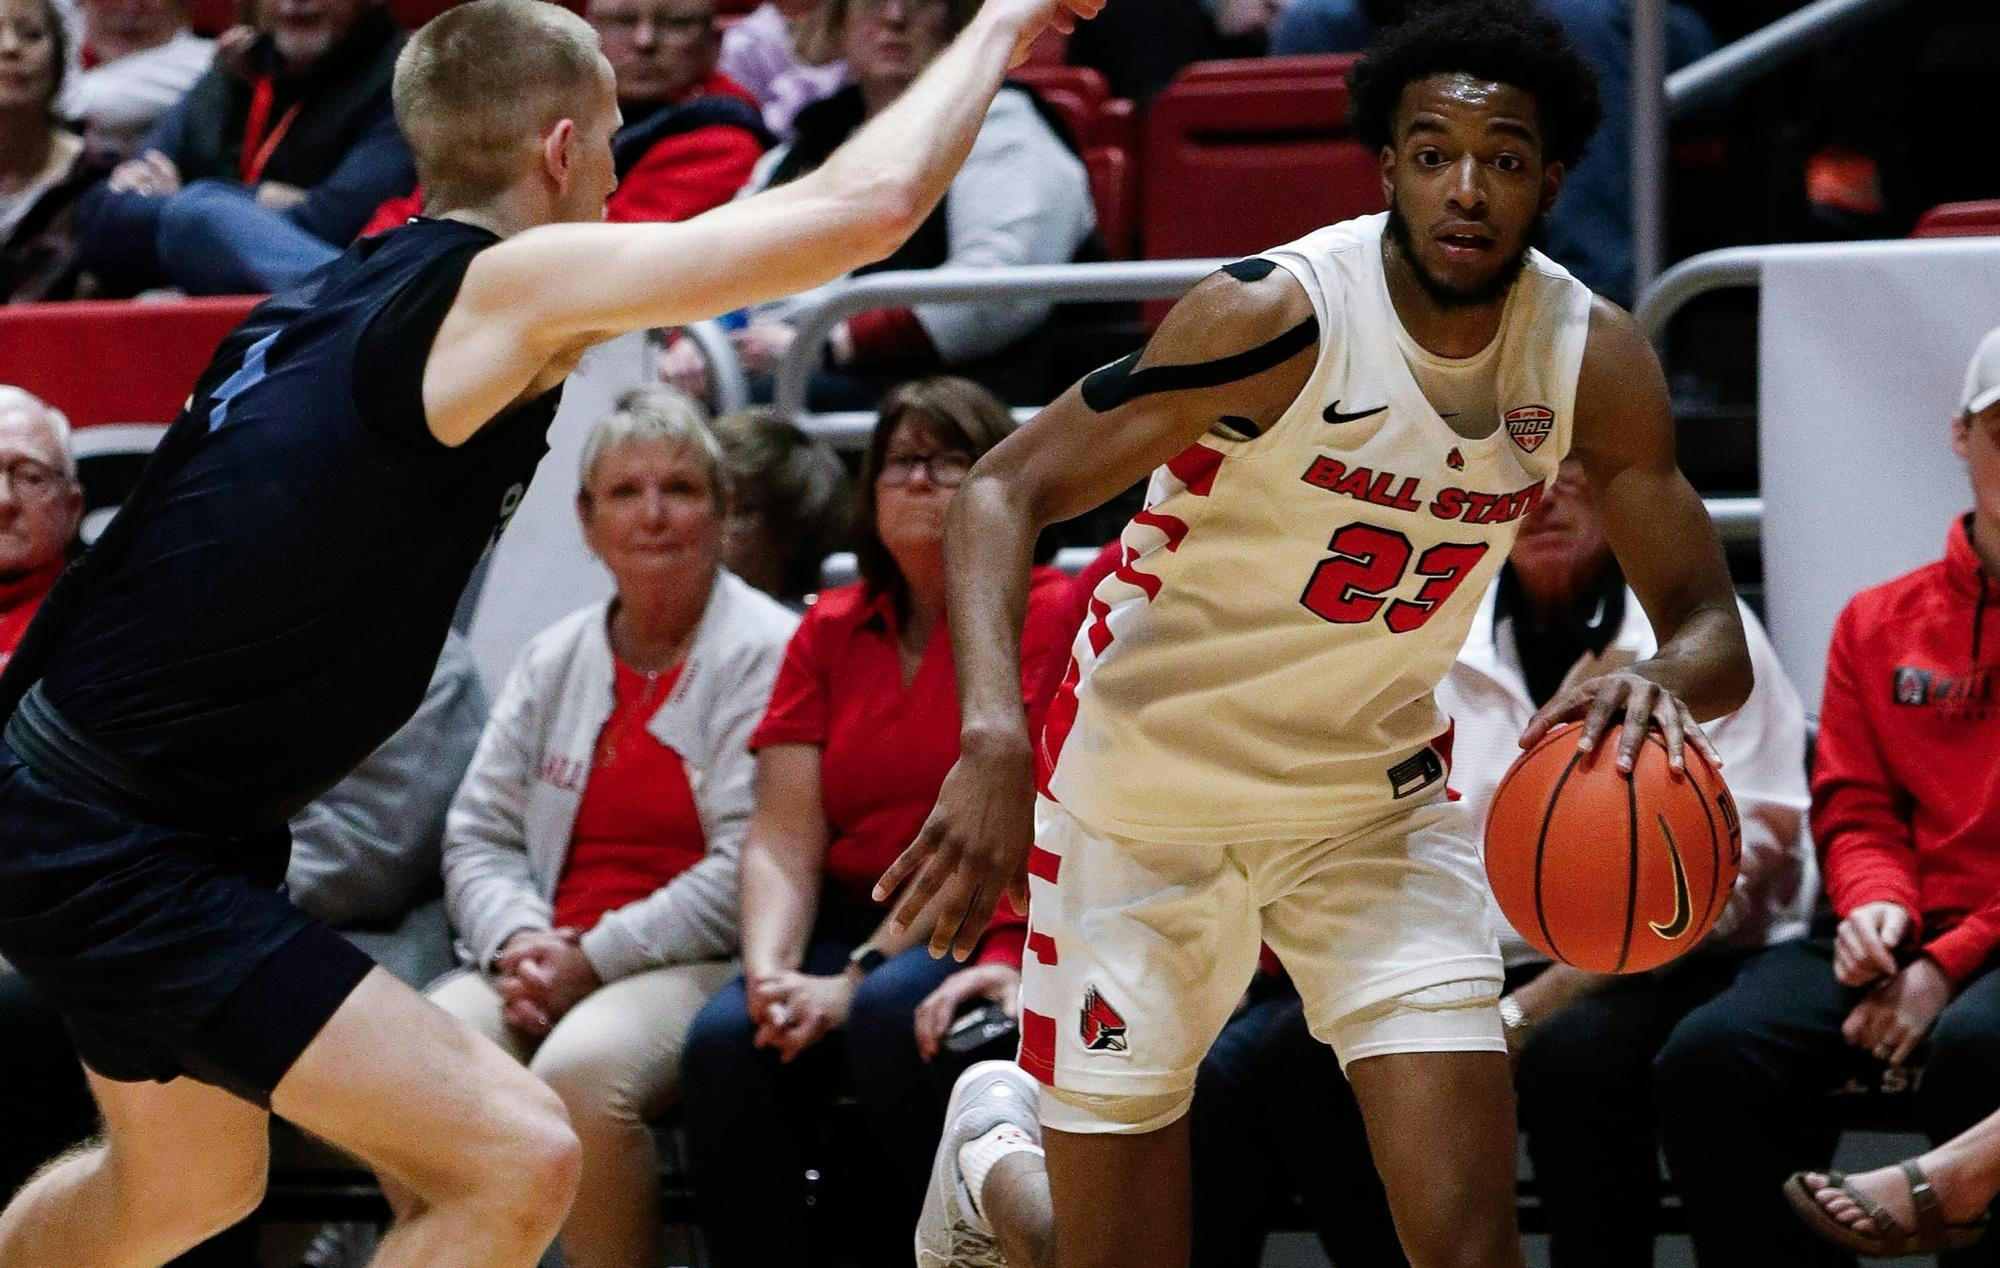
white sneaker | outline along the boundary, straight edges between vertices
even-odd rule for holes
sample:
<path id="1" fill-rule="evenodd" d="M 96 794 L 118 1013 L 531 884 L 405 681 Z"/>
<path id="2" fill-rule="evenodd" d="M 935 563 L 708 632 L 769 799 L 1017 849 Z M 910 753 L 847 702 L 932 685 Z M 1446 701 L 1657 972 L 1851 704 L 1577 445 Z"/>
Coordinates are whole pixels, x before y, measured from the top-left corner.
<path id="1" fill-rule="evenodd" d="M 915 1235 L 917 1268 L 1006 1268 L 1005 1258 L 989 1224 L 980 1215 L 959 1167 L 960 1148 L 1002 1124 L 1014 1124 L 1039 1143 L 1042 1137 L 1037 1112 L 1038 1093 L 1034 1079 L 1013 1061 L 991 1060 L 969 1067 L 954 1085 L 926 1199 Z"/>

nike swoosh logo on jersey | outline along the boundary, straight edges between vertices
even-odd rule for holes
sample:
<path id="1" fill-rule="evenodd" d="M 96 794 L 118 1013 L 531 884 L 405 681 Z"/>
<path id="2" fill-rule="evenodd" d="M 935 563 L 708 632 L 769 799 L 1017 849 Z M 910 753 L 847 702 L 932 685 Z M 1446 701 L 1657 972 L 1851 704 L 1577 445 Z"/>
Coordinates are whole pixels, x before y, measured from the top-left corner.
<path id="1" fill-rule="evenodd" d="M 1691 918 L 1691 906 L 1688 885 L 1680 851 L 1664 816 L 1658 816 L 1658 822 L 1667 844 L 1673 873 L 1675 905 L 1674 911 L 1668 923 L 1648 922 L 1655 933 L 1670 941 L 1679 937 L 1687 931 Z"/>
<path id="2" fill-rule="evenodd" d="M 1369 417 L 1386 411 L 1387 405 L 1352 413 L 1344 413 L 1339 410 L 1340 402 L 1337 400 L 1323 411 L 1323 420 L 1330 424 L 1341 424 Z"/>

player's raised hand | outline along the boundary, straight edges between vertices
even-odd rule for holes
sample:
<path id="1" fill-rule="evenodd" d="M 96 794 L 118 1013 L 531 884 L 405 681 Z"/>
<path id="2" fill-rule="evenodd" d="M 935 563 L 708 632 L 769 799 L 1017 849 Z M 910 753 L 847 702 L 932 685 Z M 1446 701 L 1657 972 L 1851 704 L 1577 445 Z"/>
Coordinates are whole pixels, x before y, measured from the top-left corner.
<path id="1" fill-rule="evenodd" d="M 1692 741 L 1718 770 L 1723 761 L 1684 702 L 1665 687 L 1630 668 L 1566 686 L 1534 715 L 1519 742 L 1523 749 L 1532 748 L 1556 724 L 1581 718 L 1578 749 L 1589 751 L 1609 732 L 1614 718 L 1623 717 L 1616 758 L 1617 769 L 1629 775 L 1635 765 L 1649 726 L 1658 726 L 1663 733 L 1672 769 L 1685 771 L 1684 745 Z"/>
<path id="2" fill-rule="evenodd" d="M 933 903 L 936 918 L 929 944 L 934 957 L 949 953 L 962 962 L 972 954 L 1003 894 L 1013 898 L 1017 910 L 1026 911 L 1026 862 L 1033 835 L 1032 757 L 1025 746 L 1010 746 L 995 752 L 964 751 L 945 779 L 936 805 L 917 837 L 876 884 L 873 896 L 880 903 L 903 891 L 891 925 L 898 934 L 910 929 Z"/>
<path id="3" fill-rule="evenodd" d="M 988 0 L 980 13 L 1005 24 L 1019 32 L 1010 67 L 1024 63 L 1035 40 L 1051 27 L 1066 34 L 1073 32 L 1077 20 L 1093 18 L 1102 10 L 1105 0 Z"/>

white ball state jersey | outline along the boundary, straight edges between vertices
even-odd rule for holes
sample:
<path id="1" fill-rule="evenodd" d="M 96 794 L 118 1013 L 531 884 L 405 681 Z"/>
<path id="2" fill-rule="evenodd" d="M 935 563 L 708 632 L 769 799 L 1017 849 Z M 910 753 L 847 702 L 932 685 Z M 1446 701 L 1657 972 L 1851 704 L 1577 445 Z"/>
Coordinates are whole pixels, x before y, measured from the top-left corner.
<path id="1" fill-rule="evenodd" d="M 1402 353 L 1380 252 L 1386 214 L 1331 226 L 1262 256 L 1293 274 L 1311 298 L 1322 335 L 1318 360 L 1304 392 L 1269 431 L 1245 440 L 1213 433 L 1153 473 L 1146 505 L 1121 535 L 1122 563 L 1096 589 L 1041 744 L 1044 790 L 1086 824 L 1107 833 L 1157 842 L 1219 843 L 1333 836 L 1439 791 L 1449 757 L 1448 727 L 1432 691 L 1451 666 L 1489 582 L 1567 450 L 1592 298 L 1588 290 L 1540 252 L 1531 252 L 1503 312 L 1494 367 L 1500 415 L 1483 438 L 1467 439 L 1442 420 L 1420 390 Z"/>

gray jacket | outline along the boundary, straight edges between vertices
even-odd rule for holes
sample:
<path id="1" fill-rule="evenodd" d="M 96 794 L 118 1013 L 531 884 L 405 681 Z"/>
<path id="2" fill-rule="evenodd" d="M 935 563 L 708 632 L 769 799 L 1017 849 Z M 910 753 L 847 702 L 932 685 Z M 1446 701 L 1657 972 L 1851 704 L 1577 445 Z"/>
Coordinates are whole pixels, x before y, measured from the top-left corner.
<path id="1" fill-rule="evenodd" d="M 551 926 L 551 899 L 568 855 L 574 823 L 599 736 L 615 702 L 613 660 L 608 637 L 609 604 L 595 604 L 570 615 L 531 640 L 510 672 L 448 818 L 442 859 L 447 903 L 463 960 L 489 967 L 511 933 Z M 581 948 L 606 982 L 664 964 L 734 956 L 738 942 L 738 853 L 753 805 L 754 760 L 747 741 L 763 714 L 797 615 L 720 569 L 678 683 L 648 724 L 648 731 L 682 757 L 706 840 L 707 856 L 651 895 L 609 913 L 582 939 Z"/>
<path id="2" fill-rule="evenodd" d="M 342 781 L 295 815 L 290 824 L 294 844 L 286 878 L 292 900 L 302 909 L 336 929 L 386 928 L 395 924 L 428 893 L 435 894 L 447 810 L 472 757 L 487 716 L 487 700 L 465 639 L 450 633 L 421 704 L 411 719 Z"/>

